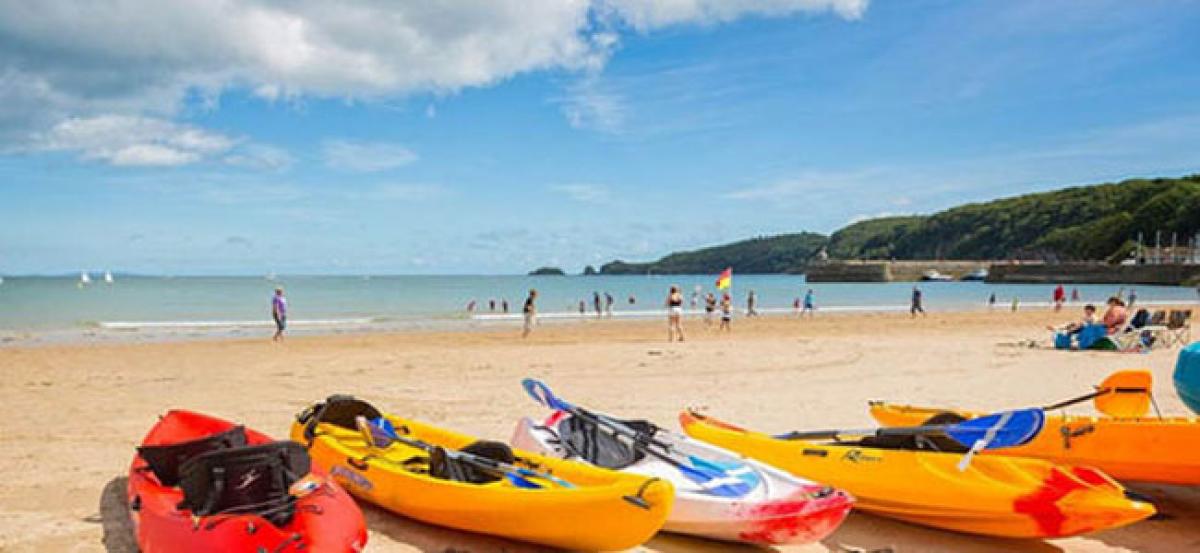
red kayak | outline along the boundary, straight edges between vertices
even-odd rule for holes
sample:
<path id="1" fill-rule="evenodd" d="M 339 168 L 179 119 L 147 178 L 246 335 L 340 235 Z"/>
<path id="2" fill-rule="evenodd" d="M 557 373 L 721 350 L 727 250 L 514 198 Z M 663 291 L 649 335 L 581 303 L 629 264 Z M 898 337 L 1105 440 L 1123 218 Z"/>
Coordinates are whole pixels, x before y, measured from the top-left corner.
<path id="1" fill-rule="evenodd" d="M 147 434 L 129 470 L 128 503 L 139 547 L 143 553 L 228 552 L 265 553 L 361 553 L 368 538 L 362 513 L 347 493 L 312 465 L 305 449 L 295 442 L 278 441 L 230 422 L 185 410 L 171 410 Z"/>

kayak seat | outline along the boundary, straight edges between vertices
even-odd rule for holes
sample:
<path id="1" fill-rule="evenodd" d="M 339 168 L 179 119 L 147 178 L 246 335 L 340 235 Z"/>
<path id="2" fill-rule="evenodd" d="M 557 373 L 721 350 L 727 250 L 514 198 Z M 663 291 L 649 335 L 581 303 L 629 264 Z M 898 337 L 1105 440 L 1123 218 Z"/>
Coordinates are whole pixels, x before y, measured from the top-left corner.
<path id="1" fill-rule="evenodd" d="M 467 463 L 462 463 L 448 456 L 445 449 L 440 446 L 431 451 L 428 461 L 428 472 L 430 476 L 442 479 L 477 484 L 486 484 L 500 480 L 501 476 L 492 471 L 485 470 Z M 516 460 L 511 448 L 503 442 L 480 440 L 463 447 L 460 451 L 508 464 L 512 464 Z"/>
<path id="2" fill-rule="evenodd" d="M 590 421 L 572 416 L 564 419 L 558 424 L 557 433 L 560 441 L 570 454 L 576 455 L 594 465 L 615 470 L 620 470 L 636 463 L 645 457 L 645 453 L 618 438 L 614 434 Z M 626 420 L 621 422 L 647 438 L 651 438 L 659 429 L 650 422 L 642 420 Z"/>
<path id="3" fill-rule="evenodd" d="M 923 434 L 892 435 L 872 436 L 863 438 L 858 444 L 864 447 L 870 447 L 884 449 L 920 451 L 932 451 L 958 453 L 967 453 L 968 448 L 948 437 L 942 435 L 930 433 Z M 924 422 L 922 426 L 927 426 L 957 424 L 967 419 L 955 413 L 943 412 L 935 415 Z"/>
<path id="4" fill-rule="evenodd" d="M 210 451 L 194 457 L 183 464 L 179 484 L 185 496 L 177 508 L 191 510 L 193 515 L 206 516 L 224 513 L 252 513 L 259 514 L 277 526 L 286 525 L 295 513 L 295 498 L 289 494 L 289 486 L 311 472 L 311 461 L 307 451 L 302 445 L 291 441 L 280 441 L 265 444 Z"/>
<path id="5" fill-rule="evenodd" d="M 244 426 L 238 425 L 224 431 L 188 441 L 163 445 L 141 446 L 137 448 L 138 455 L 146 462 L 149 469 L 163 486 L 173 487 L 179 484 L 181 466 L 188 460 L 196 456 L 207 452 L 244 446 L 248 443 Z"/>
<path id="6" fill-rule="evenodd" d="M 357 430 L 356 417 L 361 416 L 370 421 L 382 417 L 382 413 L 367 402 L 348 395 L 331 395 L 324 402 L 318 403 L 308 408 L 297 417 L 298 422 L 305 424 L 304 434 L 306 439 L 311 441 L 315 436 L 316 426 L 320 423 L 325 423 L 352 430 Z"/>

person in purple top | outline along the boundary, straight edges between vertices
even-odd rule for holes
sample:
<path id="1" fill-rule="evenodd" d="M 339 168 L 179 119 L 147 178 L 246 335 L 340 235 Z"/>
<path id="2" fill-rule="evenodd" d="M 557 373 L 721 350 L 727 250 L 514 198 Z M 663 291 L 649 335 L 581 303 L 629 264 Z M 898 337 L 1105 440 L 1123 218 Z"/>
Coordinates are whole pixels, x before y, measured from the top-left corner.
<path id="1" fill-rule="evenodd" d="M 287 302 L 282 288 L 276 288 L 274 296 L 272 300 L 272 315 L 277 328 L 272 341 L 281 341 L 283 338 L 283 334 L 286 328 L 287 306 Z"/>

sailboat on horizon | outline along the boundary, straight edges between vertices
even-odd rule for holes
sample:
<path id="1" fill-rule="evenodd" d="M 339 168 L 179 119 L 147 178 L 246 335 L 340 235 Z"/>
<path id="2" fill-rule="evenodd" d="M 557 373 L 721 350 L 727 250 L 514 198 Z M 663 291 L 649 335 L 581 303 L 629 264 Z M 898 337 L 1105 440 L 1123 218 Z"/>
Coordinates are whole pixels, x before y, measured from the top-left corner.
<path id="1" fill-rule="evenodd" d="M 103 278 L 105 283 L 110 285 L 114 283 L 114 278 L 111 272 L 112 271 L 105 271 Z"/>
<path id="2" fill-rule="evenodd" d="M 77 284 L 78 288 L 82 288 L 87 285 L 88 285 L 92 282 L 90 276 L 87 271 L 82 271 L 80 274 L 79 280 Z"/>

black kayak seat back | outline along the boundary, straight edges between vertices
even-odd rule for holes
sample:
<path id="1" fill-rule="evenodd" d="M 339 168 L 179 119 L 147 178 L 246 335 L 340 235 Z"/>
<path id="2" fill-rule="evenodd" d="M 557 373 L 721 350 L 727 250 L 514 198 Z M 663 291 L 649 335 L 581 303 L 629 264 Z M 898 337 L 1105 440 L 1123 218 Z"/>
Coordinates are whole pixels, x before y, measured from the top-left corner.
<path id="1" fill-rule="evenodd" d="M 429 454 L 428 464 L 430 476 L 442 479 L 475 484 L 484 484 L 500 480 L 502 477 L 499 471 L 481 468 L 470 463 L 456 459 L 442 447 L 435 447 Z M 510 447 L 502 442 L 480 440 L 463 447 L 459 451 L 510 465 L 514 463 L 515 457 Z"/>
<path id="2" fill-rule="evenodd" d="M 290 441 L 278 441 L 271 443 L 211 451 L 197 456 L 185 462 L 181 469 L 180 487 L 185 495 L 178 508 L 191 510 L 194 515 L 205 516 L 228 512 L 256 512 L 264 507 L 284 505 L 291 501 L 288 487 L 311 471 L 311 459 L 302 444 Z M 276 509 L 266 518 L 276 525 L 285 525 L 294 513 L 294 509 Z"/>
<path id="3" fill-rule="evenodd" d="M 310 440 L 315 437 L 316 426 L 320 423 L 325 423 L 352 430 L 357 429 L 356 418 L 362 416 L 368 421 L 377 419 L 383 416 L 381 412 L 369 403 L 349 395 L 331 395 L 325 401 L 315 405 L 303 413 L 298 420 L 305 425 L 305 437 Z"/>
<path id="4" fill-rule="evenodd" d="M 578 456 L 591 464 L 610 469 L 619 470 L 634 464 L 646 457 L 644 451 L 630 446 L 627 440 L 616 437 L 610 429 L 600 427 L 592 421 L 572 415 L 559 422 L 557 430 L 558 436 L 568 452 Z M 625 420 L 620 422 L 647 438 L 653 437 L 658 428 L 650 422 L 642 420 Z"/>
<path id="5" fill-rule="evenodd" d="M 138 455 L 142 458 L 162 485 L 170 487 L 178 485 L 180 477 L 180 468 L 188 460 L 198 455 L 213 451 L 244 446 L 248 443 L 244 426 L 238 425 L 221 432 L 184 442 L 162 445 L 141 446 L 137 448 Z"/>
<path id="6" fill-rule="evenodd" d="M 934 451 L 956 453 L 965 453 L 969 449 L 956 441 L 944 435 L 932 433 L 923 434 L 868 436 L 857 442 L 860 446 L 884 449 L 919 451 Z M 965 421 L 964 417 L 955 413 L 947 412 L 942 412 L 936 414 L 925 421 L 922 426 L 952 425 Z"/>

